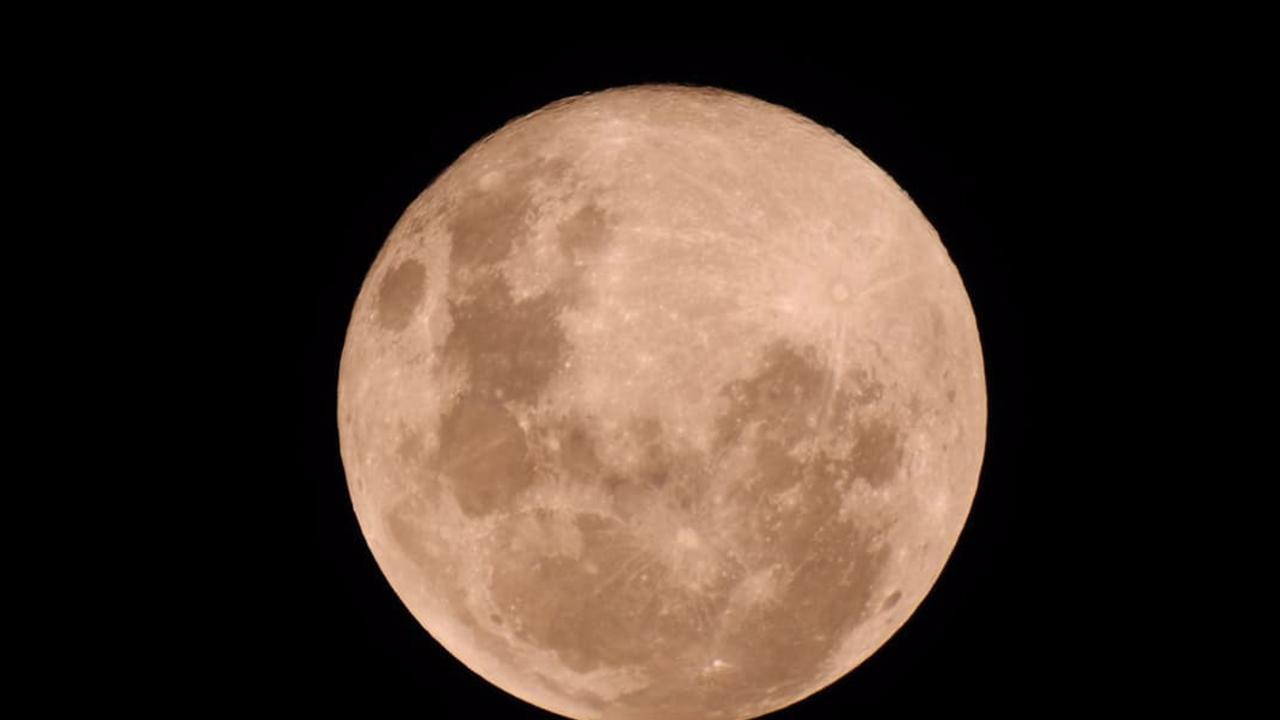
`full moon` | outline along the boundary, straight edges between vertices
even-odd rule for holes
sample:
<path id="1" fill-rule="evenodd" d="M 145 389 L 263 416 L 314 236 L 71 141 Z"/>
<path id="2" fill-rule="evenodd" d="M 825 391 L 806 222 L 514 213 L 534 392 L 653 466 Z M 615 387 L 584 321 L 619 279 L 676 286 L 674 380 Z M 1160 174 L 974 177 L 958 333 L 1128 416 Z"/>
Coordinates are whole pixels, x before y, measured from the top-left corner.
<path id="1" fill-rule="evenodd" d="M 902 626 L 937 580 L 970 511 L 983 458 L 987 414 L 984 373 L 976 321 L 960 275 L 930 222 L 890 177 L 839 135 L 787 109 L 751 97 L 707 88 L 639 85 L 562 100 L 514 121 L 469 149 L 408 207 L 374 261 L 353 308 L 342 356 L 337 397 L 341 450 L 354 510 L 375 560 L 409 611 L 459 661 L 498 687 L 541 708 L 573 718 L 752 718 L 812 695 L 855 668 Z"/>

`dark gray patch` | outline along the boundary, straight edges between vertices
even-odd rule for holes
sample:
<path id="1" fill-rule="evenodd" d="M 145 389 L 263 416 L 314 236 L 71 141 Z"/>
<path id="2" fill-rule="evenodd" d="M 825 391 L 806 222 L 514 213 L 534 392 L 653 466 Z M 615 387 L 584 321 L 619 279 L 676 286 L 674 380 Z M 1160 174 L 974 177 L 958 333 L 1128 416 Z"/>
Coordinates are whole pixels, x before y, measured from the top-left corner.
<path id="1" fill-rule="evenodd" d="M 607 214 L 595 204 L 585 206 L 569 218 L 561 223 L 558 229 L 558 238 L 561 249 L 571 260 L 582 261 L 601 250 L 609 238 L 609 224 Z"/>
<path id="2" fill-rule="evenodd" d="M 864 477 L 872 487 L 879 488 L 893 479 L 902 461 L 903 451 L 901 432 L 896 426 L 881 420 L 869 420 L 861 423 L 855 432 L 855 443 L 849 459 L 849 464 L 854 475 Z"/>
<path id="3" fill-rule="evenodd" d="M 540 179 L 549 184 L 560 183 L 568 171 L 568 163 L 559 159 L 545 160 L 536 159 L 526 160 L 509 170 L 496 186 L 487 191 L 476 190 L 463 195 L 448 225 L 452 238 L 451 261 L 456 268 L 475 268 L 500 262 L 510 254 L 516 241 L 527 237 L 530 221 L 535 211 L 532 200 L 532 182 Z"/>
<path id="4" fill-rule="evenodd" d="M 401 431 L 401 438 L 396 447 L 396 454 L 404 463 L 413 463 L 418 461 L 421 457 L 422 446 L 421 431 L 402 426 Z"/>
<path id="5" fill-rule="evenodd" d="M 424 533 L 434 515 L 433 502 L 421 494 L 414 494 L 399 502 L 386 513 L 385 517 L 392 540 L 401 550 L 413 565 L 420 570 L 422 576 L 435 579 L 430 590 L 442 597 L 450 612 L 464 624 L 471 624 L 475 619 L 470 610 L 462 586 L 458 581 L 456 566 L 446 557 L 442 557 L 443 550 L 431 546 Z"/>
<path id="6" fill-rule="evenodd" d="M 508 285 L 500 277 L 491 275 L 480 280 L 466 300 L 450 303 L 454 325 L 443 350 L 444 359 L 469 373 L 471 390 L 508 400 L 528 400 L 545 386 L 562 365 L 568 345 L 557 319 L 567 300 L 552 292 L 520 303 L 513 302 Z"/>
<path id="7" fill-rule="evenodd" d="M 775 553 L 761 562 L 763 567 L 776 560 L 795 574 L 787 581 L 786 570 L 778 574 L 784 582 L 773 601 L 745 609 L 746 617 L 738 617 L 729 630 L 716 634 L 716 654 L 732 664 L 710 675 L 701 675 L 706 658 L 682 665 L 679 655 L 673 655 L 649 670 L 655 675 L 653 685 L 618 698 L 616 706 L 642 708 L 672 718 L 703 718 L 712 707 L 760 702 L 806 690 L 850 632 L 866 619 L 871 589 L 883 573 L 889 558 L 888 550 L 872 550 L 866 538 L 840 524 L 820 524 L 811 538 L 789 537 L 775 541 Z M 713 601 L 706 606 L 715 618 L 723 615 L 725 605 Z"/>
<path id="8" fill-rule="evenodd" d="M 884 394 L 884 385 L 875 379 L 865 370 L 859 369 L 846 373 L 847 381 L 844 386 L 851 389 L 847 391 L 842 389 L 841 396 L 838 400 L 842 405 L 851 402 L 856 405 L 861 406 L 871 405 L 882 399 Z"/>
<path id="9" fill-rule="evenodd" d="M 498 552 L 490 587 L 494 602 L 503 610 L 516 637 L 556 653 L 562 663 L 578 672 L 588 672 L 599 667 L 638 664 L 658 666 L 687 648 L 689 639 L 699 631 L 698 619 L 687 613 L 662 613 L 662 607 L 679 588 L 668 576 L 662 564 L 637 543 L 626 526 L 615 520 L 591 513 L 578 513 L 572 520 L 583 539 L 583 558 L 545 555 L 544 551 L 511 541 L 516 522 L 505 522 L 498 528 Z"/>
<path id="10" fill-rule="evenodd" d="M 828 374 L 812 348 L 797 349 L 779 340 L 767 348 L 761 368 L 753 377 L 729 383 L 720 393 L 729 401 L 729 410 L 717 419 L 717 439 L 723 445 L 736 441 L 747 424 L 754 421 L 763 421 L 768 438 L 784 444 L 794 443 L 813 431 L 807 425 L 809 416 L 820 410 Z"/>
<path id="11" fill-rule="evenodd" d="M 664 440 L 664 434 L 661 420 L 651 417 L 634 419 L 628 429 L 640 450 L 640 462 L 636 474 L 637 479 L 645 485 L 659 490 L 667 484 L 675 471 L 675 460 L 672 456 L 668 445 Z"/>
<path id="12" fill-rule="evenodd" d="M 884 600 L 881 607 L 881 611 L 887 611 L 893 608 L 898 603 L 902 596 L 901 591 L 895 590 L 889 595 Z"/>
<path id="13" fill-rule="evenodd" d="M 424 447 L 423 432 L 420 428 L 411 428 L 406 425 L 401 425 L 399 439 L 396 444 L 394 452 L 398 462 L 395 467 L 402 481 L 409 484 L 430 498 L 436 498 L 440 489 L 437 471 Z"/>
<path id="14" fill-rule="evenodd" d="M 750 488 L 739 492 L 738 503 L 743 509 L 739 542 L 746 544 L 757 568 L 779 567 L 778 584 L 772 601 L 748 609 L 750 616 L 733 624 L 734 630 L 722 638 L 728 655 L 749 659 L 716 679 L 718 692 L 738 698 L 802 691 L 848 634 L 867 618 L 872 594 L 890 559 L 890 549 L 873 546 L 870 530 L 858 527 L 840 518 L 841 497 L 837 480 L 848 475 L 851 468 L 819 451 L 812 461 L 799 460 L 791 451 L 799 441 L 819 433 L 862 433 L 847 464 L 880 478 L 886 474 L 884 457 L 895 436 L 883 427 L 856 423 L 857 408 L 878 398 L 882 389 L 865 377 L 858 378 L 833 398 L 834 415 L 815 429 L 807 421 L 823 412 L 832 380 L 814 350 L 779 343 L 769 348 L 760 369 L 752 376 L 729 384 L 722 392 L 729 402 L 727 412 L 717 419 L 718 442 L 725 446 L 742 442 L 742 427 L 758 421 L 762 431 L 753 446 L 756 477 Z M 795 488 L 797 503 L 788 504 L 760 501 Z"/>
<path id="15" fill-rule="evenodd" d="M 611 499 L 613 509 L 619 517 L 626 519 L 632 516 L 642 505 L 645 499 L 651 496 L 652 489 L 635 476 L 616 472 L 607 472 L 602 479 L 603 485 Z"/>
<path id="16" fill-rule="evenodd" d="M 595 441 L 590 432 L 589 421 L 576 417 L 570 417 L 562 420 L 546 420 L 539 424 L 539 433 L 542 441 L 538 447 L 538 462 L 544 472 L 553 475 L 557 474 L 572 482 L 602 482 L 607 470 L 603 462 L 598 455 Z"/>
<path id="17" fill-rule="evenodd" d="M 440 435 L 440 448 L 437 459 L 441 471 L 451 480 L 454 493 L 463 512 L 470 516 L 482 516 L 510 505 L 515 497 L 534 481 L 533 467 L 523 431 L 512 415 L 485 395 L 474 393 L 465 394 L 442 419 Z"/>
<path id="18" fill-rule="evenodd" d="M 414 260 L 406 260 L 385 275 L 379 287 L 375 308 L 378 323 L 387 330 L 402 331 L 408 326 L 425 295 L 426 270 L 422 264 Z"/>
<path id="19" fill-rule="evenodd" d="M 890 560 L 889 548 L 874 549 L 866 533 L 837 519 L 839 500 L 825 489 L 831 486 L 806 473 L 799 506 L 769 521 L 766 556 L 786 570 L 774 601 L 751 610 L 754 614 L 727 640 L 737 656 L 752 658 L 750 664 L 741 668 L 737 677 L 745 690 L 769 685 L 799 689 L 816 674 L 846 636 L 866 619 L 872 591 Z"/>
<path id="20" fill-rule="evenodd" d="M 929 309 L 931 332 L 932 336 L 940 345 L 944 342 L 947 335 L 946 321 L 941 308 L 936 305 L 931 305 Z"/>
<path id="21" fill-rule="evenodd" d="M 865 373 L 857 372 L 836 394 L 831 405 L 832 411 L 825 419 L 821 432 L 824 443 L 821 464 L 815 465 L 816 471 L 833 481 L 863 477 L 874 487 L 880 487 L 893 479 L 902 461 L 904 453 L 903 432 L 899 425 L 890 420 L 872 416 L 884 395 L 883 385 L 873 380 Z M 847 449 L 832 449 L 832 442 L 838 447 L 847 444 Z"/>
<path id="22" fill-rule="evenodd" d="M 386 514 L 387 525 L 393 540 L 417 566 L 428 567 L 427 558 L 422 545 L 420 522 L 426 516 L 427 510 L 421 498 L 413 495 L 398 504 Z"/>

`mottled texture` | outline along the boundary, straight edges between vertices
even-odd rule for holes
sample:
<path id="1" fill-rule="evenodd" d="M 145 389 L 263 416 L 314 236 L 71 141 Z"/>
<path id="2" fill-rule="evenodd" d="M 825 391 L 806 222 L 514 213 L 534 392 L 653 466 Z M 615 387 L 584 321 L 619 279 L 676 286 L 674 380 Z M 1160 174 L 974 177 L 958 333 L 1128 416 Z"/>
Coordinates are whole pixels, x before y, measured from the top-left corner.
<path id="1" fill-rule="evenodd" d="M 412 319 L 424 295 L 425 271 L 421 263 L 411 260 L 407 260 L 388 273 L 379 286 L 377 305 L 378 321 L 383 328 L 394 331 L 404 330 Z"/>
<path id="2" fill-rule="evenodd" d="M 657 86 L 622 89 L 563 101 L 513 123 L 469 150 L 407 210 L 375 262 L 354 309 L 343 357 L 338 397 L 342 451 L 357 515 L 380 567 L 414 615 L 453 655 L 501 688 L 550 710 L 576 718 L 748 718 L 806 697 L 855 667 L 901 626 L 932 585 L 958 537 L 976 488 L 986 423 L 984 380 L 975 322 L 960 279 L 930 225 L 893 181 L 841 138 L 780 107 L 721 91 Z"/>

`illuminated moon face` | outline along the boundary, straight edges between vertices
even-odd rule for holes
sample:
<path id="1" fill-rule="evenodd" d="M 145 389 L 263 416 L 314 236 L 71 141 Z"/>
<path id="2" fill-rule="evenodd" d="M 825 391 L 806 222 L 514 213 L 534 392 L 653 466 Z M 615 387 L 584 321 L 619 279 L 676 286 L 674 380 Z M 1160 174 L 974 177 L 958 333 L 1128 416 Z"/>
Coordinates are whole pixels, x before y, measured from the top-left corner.
<path id="1" fill-rule="evenodd" d="M 349 324 L 338 387 L 341 448 L 356 514 L 376 560 L 411 613 L 459 660 L 497 686 L 540 707 L 575 718 L 749 718 L 784 707 L 824 687 L 862 662 L 905 622 L 936 580 L 959 535 L 974 496 L 984 447 L 986 404 L 980 345 L 967 293 L 936 232 L 893 180 L 839 136 L 783 108 L 723 91 L 646 85 L 573 98 L 519 119 L 470 149 L 408 208 L 370 269 Z"/>

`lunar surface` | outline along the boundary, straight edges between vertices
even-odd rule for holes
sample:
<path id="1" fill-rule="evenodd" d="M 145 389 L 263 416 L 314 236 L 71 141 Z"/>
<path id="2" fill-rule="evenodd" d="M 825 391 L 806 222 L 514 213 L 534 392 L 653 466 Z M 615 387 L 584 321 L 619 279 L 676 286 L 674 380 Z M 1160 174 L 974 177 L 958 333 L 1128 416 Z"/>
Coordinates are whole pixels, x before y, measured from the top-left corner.
<path id="1" fill-rule="evenodd" d="M 785 707 L 855 669 L 903 624 L 928 592 L 956 543 L 976 491 L 985 440 L 986 396 L 977 326 L 963 283 L 934 228 L 892 179 L 840 136 L 790 111 L 753 98 L 710 89 L 643 85 L 572 98 L 518 119 L 468 150 L 407 209 L 374 262 L 355 304 L 342 357 L 338 394 L 341 450 L 356 515 L 374 556 L 399 597 L 427 631 L 466 666 L 514 696 L 570 718 L 750 718 Z"/>

